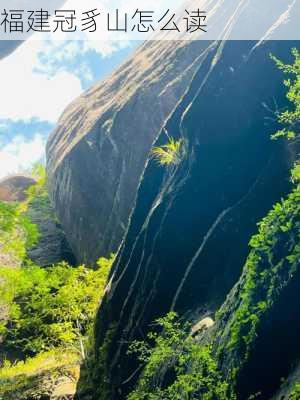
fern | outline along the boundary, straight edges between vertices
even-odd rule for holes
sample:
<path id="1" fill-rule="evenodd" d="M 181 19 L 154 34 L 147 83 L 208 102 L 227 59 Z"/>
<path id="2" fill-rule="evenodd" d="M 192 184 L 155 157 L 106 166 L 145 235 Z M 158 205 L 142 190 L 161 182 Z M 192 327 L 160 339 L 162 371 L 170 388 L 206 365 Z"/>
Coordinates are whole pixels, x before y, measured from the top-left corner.
<path id="1" fill-rule="evenodd" d="M 161 166 L 172 165 L 178 165 L 180 162 L 182 158 L 182 149 L 183 141 L 182 139 L 176 140 L 174 138 L 170 138 L 168 143 L 164 145 L 158 147 L 154 147 L 152 150 L 152 156 Z"/>

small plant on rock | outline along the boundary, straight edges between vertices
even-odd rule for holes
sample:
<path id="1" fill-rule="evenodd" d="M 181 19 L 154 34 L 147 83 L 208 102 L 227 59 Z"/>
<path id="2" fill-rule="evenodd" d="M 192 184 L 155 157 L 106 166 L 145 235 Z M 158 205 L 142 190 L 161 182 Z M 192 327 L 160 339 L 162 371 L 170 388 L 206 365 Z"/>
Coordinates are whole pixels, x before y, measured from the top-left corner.
<path id="1" fill-rule="evenodd" d="M 182 159 L 183 151 L 183 139 L 176 140 L 173 138 L 169 138 L 169 142 L 166 144 L 161 146 L 157 146 L 152 149 L 152 156 L 161 166 L 178 165 Z"/>

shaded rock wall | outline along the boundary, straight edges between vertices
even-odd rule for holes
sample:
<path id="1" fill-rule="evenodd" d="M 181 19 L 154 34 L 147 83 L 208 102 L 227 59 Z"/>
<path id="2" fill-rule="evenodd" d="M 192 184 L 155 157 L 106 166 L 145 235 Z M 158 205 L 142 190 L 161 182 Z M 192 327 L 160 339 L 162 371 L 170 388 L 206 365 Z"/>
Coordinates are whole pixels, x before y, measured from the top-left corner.
<path id="1" fill-rule="evenodd" d="M 37 244 L 28 250 L 28 257 L 38 265 L 45 267 L 64 261 L 68 262 L 72 265 L 76 265 L 76 260 L 72 252 L 65 235 L 55 213 L 48 197 L 42 199 L 38 197 L 32 200 L 29 205 L 28 212 L 31 222 L 37 225 L 40 237 Z"/>
<path id="2" fill-rule="evenodd" d="M 290 399 L 295 400 L 297 399 L 296 393 L 296 389 L 299 398 L 300 394 L 300 366 L 299 363 L 288 377 L 276 394 L 272 399 L 273 400 L 292 400 Z M 294 396 L 293 398 L 291 397 Z"/>
<path id="3" fill-rule="evenodd" d="M 61 117 L 57 128 L 50 137 L 47 148 L 47 165 L 51 195 L 56 211 L 73 250 L 78 260 L 87 263 L 92 263 L 101 256 L 117 251 L 125 232 L 136 195 L 138 185 L 150 149 L 167 118 L 174 109 L 187 89 L 197 65 L 197 60 L 202 58 L 207 50 L 207 42 L 182 43 L 174 42 L 149 42 L 139 48 L 132 57 L 107 79 L 91 89 L 70 105 Z"/>
<path id="4" fill-rule="evenodd" d="M 135 379 L 130 379 L 129 386 L 125 383 L 135 367 L 134 361 L 126 355 L 128 342 L 135 338 L 144 337 L 150 322 L 172 309 L 177 311 L 200 316 L 219 307 L 224 300 L 228 292 L 239 277 L 248 252 L 248 241 L 256 229 L 256 223 L 266 214 L 273 204 L 289 191 L 289 170 L 295 154 L 287 145 L 270 140 L 270 134 L 278 129 L 275 113 L 276 109 L 287 106 L 282 75 L 268 56 L 271 52 L 285 60 L 290 60 L 290 48 L 296 43 L 282 42 L 265 42 L 258 46 L 252 42 L 228 42 L 214 44 L 211 49 L 198 64 L 198 69 L 188 92 L 166 125 L 168 135 L 184 138 L 187 155 L 179 166 L 164 169 L 149 160 L 139 191 L 129 230 L 113 270 L 109 290 L 100 308 L 96 330 L 97 341 L 96 352 L 110 335 L 110 344 L 107 351 L 106 378 L 110 382 L 111 398 L 123 398 Z M 163 130 L 157 144 L 167 143 L 167 137 Z M 94 385 L 97 391 L 97 384 L 104 378 L 100 376 Z"/>
<path id="5" fill-rule="evenodd" d="M 251 240 L 252 249 L 246 263 L 242 276 L 234 288 L 229 294 L 224 304 L 218 314 L 218 320 L 214 328 L 217 332 L 215 346 L 221 368 L 229 381 L 231 380 L 236 387 L 240 399 L 248 399 L 251 394 L 261 393 L 259 399 L 264 400 L 270 399 L 280 386 L 283 378 L 290 376 L 282 392 L 287 392 L 292 385 L 297 379 L 297 370 L 293 372 L 294 367 L 299 363 L 300 353 L 298 340 L 300 331 L 299 301 L 300 279 L 299 241 L 300 237 L 300 191 L 298 187 L 281 205 L 277 204 L 260 225 L 259 234 Z"/>

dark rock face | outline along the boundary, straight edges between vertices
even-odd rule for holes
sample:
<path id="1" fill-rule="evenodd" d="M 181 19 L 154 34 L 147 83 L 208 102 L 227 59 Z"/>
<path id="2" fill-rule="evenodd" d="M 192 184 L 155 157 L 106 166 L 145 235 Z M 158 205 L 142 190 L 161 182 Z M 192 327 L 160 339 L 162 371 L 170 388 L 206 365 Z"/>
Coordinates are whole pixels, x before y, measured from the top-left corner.
<path id="1" fill-rule="evenodd" d="M 46 201 L 41 202 L 39 198 L 32 200 L 29 206 L 28 212 L 31 222 L 38 226 L 40 237 L 38 243 L 32 248 L 28 250 L 28 255 L 30 259 L 38 265 L 45 267 L 64 261 L 65 261 L 72 265 L 76 265 L 76 260 L 71 250 L 61 226 L 56 217 L 52 206 L 49 199 Z"/>
<path id="2" fill-rule="evenodd" d="M 36 182 L 33 178 L 21 175 L 16 175 L 5 178 L 0 181 L 0 201 L 6 201 L 10 202 L 17 201 L 23 201 L 27 198 L 26 190 Z"/>
<path id="3" fill-rule="evenodd" d="M 300 324 L 299 308 L 300 272 L 299 246 L 300 234 L 300 191 L 298 186 L 281 205 L 277 204 L 260 225 L 259 233 L 251 242 L 252 249 L 247 260 L 242 276 L 227 298 L 218 315 L 218 320 L 214 328 L 217 333 L 214 346 L 219 360 L 220 367 L 228 379 L 234 379 L 236 388 L 240 399 L 248 399 L 251 394 L 260 392 L 260 399 L 269 400 L 280 386 L 282 378 L 289 377 L 281 392 L 288 392 L 297 381 L 299 370 L 292 371 L 299 362 L 300 354 L 299 344 Z"/>
<path id="4" fill-rule="evenodd" d="M 295 394 L 295 388 L 297 384 L 299 388 L 300 377 L 300 364 L 298 364 L 295 368 L 293 372 L 289 375 L 287 379 L 282 386 L 278 391 L 274 397 L 273 396 L 272 400 L 289 400 L 292 398 L 292 394 L 296 400 L 297 398 Z M 299 395 L 299 389 L 298 390 L 298 397 Z"/>
<path id="5" fill-rule="evenodd" d="M 290 49 L 295 43 L 272 41 L 258 44 L 251 42 L 231 42 L 215 43 L 197 64 L 197 72 L 188 91 L 167 123 L 166 130 L 171 137 L 183 137 L 187 154 L 179 165 L 165 169 L 150 161 L 145 171 L 128 232 L 113 270 L 110 288 L 100 308 L 96 330 L 97 340 L 97 350 L 110 338 L 107 354 L 107 377 L 110 383 L 110 399 L 124 398 L 128 388 L 125 382 L 134 370 L 135 364 L 126 354 L 128 341 L 144 336 L 150 322 L 172 309 L 184 314 L 190 313 L 200 316 L 219 307 L 232 287 L 239 277 L 248 252 L 248 241 L 256 229 L 256 224 L 268 211 L 290 188 L 289 171 L 294 154 L 287 145 L 270 140 L 270 135 L 278 129 L 273 109 L 287 106 L 282 75 L 269 57 L 270 52 L 285 60 L 290 60 Z M 163 130 L 157 144 L 167 143 L 167 137 Z"/>
<path id="6" fill-rule="evenodd" d="M 138 185 L 150 149 L 167 118 L 177 105 L 190 83 L 198 61 L 203 56 L 208 44 L 204 42 L 185 43 L 163 42 L 150 42 L 138 49 L 132 58 L 128 61 L 108 79 L 94 87 L 73 103 L 65 112 L 61 118 L 57 128 L 50 138 L 47 147 L 47 165 L 51 195 L 56 211 L 73 250 L 78 260 L 89 264 L 94 262 L 101 256 L 117 250 L 124 235 L 136 195 Z"/>

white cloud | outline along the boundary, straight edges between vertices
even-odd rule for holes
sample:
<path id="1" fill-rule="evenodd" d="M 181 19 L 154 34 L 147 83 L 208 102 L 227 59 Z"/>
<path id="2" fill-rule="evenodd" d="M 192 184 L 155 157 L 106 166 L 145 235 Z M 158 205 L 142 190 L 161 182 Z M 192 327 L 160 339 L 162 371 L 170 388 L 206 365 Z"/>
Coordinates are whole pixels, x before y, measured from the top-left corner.
<path id="1" fill-rule="evenodd" d="M 0 61 L 0 78 L 1 96 L 0 119 L 22 120 L 29 121 L 34 118 L 55 123 L 67 105 L 82 93 L 82 88 L 79 76 L 90 82 L 94 79 L 88 62 L 81 63 L 76 70 L 68 71 L 67 63 L 76 60 L 77 55 L 93 50 L 103 57 L 108 57 L 123 48 L 128 46 L 128 42 L 119 40 L 110 40 L 118 38 L 115 33 L 101 36 L 101 40 L 91 40 L 67 42 L 66 37 L 75 39 L 75 37 L 62 34 L 61 40 L 39 41 L 34 39 L 37 35 L 32 35 L 30 39 L 9 56 Z M 142 0 L 138 3 L 137 0 L 89 0 L 88 4 L 83 9 L 98 7 L 103 14 L 112 9 L 126 7 L 127 10 L 135 10 L 137 6 L 141 7 L 150 3 L 154 9 L 163 7 L 149 0 Z M 71 9 L 83 4 L 77 0 L 68 0 L 62 8 Z M 168 6 L 171 0 L 165 0 L 164 8 Z M 41 53 L 43 57 L 43 65 L 41 65 L 40 58 Z M 56 40 L 59 36 L 53 36 Z"/>
<path id="2" fill-rule="evenodd" d="M 38 53 L 45 50 L 44 43 L 39 41 L 31 41 L 29 40 L 21 46 L 11 55 L 0 62 L 0 78 L 1 96 L 0 119 L 23 120 L 27 121 L 34 118 L 55 123 L 66 106 L 75 98 L 81 94 L 82 90 L 80 80 L 73 74 L 63 71 L 59 71 L 55 74 L 51 76 L 38 73 L 34 69 L 38 62 Z"/>
<path id="3" fill-rule="evenodd" d="M 10 174 L 20 172 L 25 170 L 31 167 L 35 162 L 39 161 L 44 158 L 45 154 L 45 140 L 41 134 L 37 133 L 32 140 L 28 141 L 26 139 L 23 135 L 19 135 L 15 137 L 12 141 L 3 147 L 0 151 L 0 179 Z"/>

